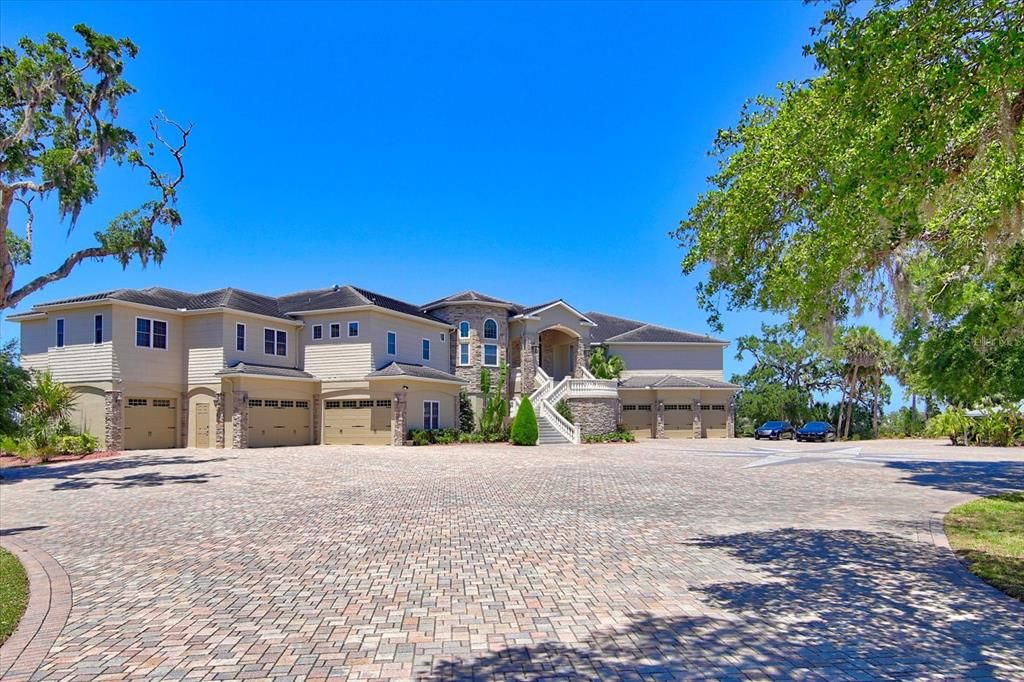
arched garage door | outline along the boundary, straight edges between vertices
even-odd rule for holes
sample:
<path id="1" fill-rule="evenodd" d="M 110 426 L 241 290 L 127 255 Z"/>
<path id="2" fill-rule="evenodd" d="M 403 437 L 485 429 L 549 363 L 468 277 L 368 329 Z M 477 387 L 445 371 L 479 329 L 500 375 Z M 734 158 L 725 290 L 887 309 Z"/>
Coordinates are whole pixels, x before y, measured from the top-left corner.
<path id="1" fill-rule="evenodd" d="M 268 447 L 305 445 L 309 443 L 310 418 L 310 402 L 306 400 L 261 398 L 249 400 L 249 447 Z"/>
<path id="2" fill-rule="evenodd" d="M 351 444 L 386 445 L 391 443 L 391 399 L 342 399 L 324 401 L 324 444 L 333 445 Z"/>
<path id="3" fill-rule="evenodd" d="M 177 401 L 173 399 L 142 397 L 135 396 L 125 398 L 123 431 L 124 435 L 124 448 L 128 450 L 139 449 L 162 449 L 177 447 Z"/>

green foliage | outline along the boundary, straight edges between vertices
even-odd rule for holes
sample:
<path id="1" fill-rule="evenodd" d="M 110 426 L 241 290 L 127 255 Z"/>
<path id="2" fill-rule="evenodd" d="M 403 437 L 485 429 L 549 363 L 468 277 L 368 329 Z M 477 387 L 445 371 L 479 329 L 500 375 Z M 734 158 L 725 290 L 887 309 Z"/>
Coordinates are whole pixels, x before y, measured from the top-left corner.
<path id="1" fill-rule="evenodd" d="M 411 429 L 407 435 L 407 439 L 411 441 L 414 446 L 421 446 L 435 444 L 449 444 L 461 441 L 461 434 L 454 429 L 435 429 L 431 430 L 419 429 Z"/>
<path id="2" fill-rule="evenodd" d="M 563 398 L 556 403 L 555 408 L 558 413 L 568 422 L 571 424 L 575 424 L 574 418 L 570 407 L 567 401 Z"/>
<path id="3" fill-rule="evenodd" d="M 539 437 L 539 427 L 535 411 L 528 396 L 524 395 L 520 404 L 511 429 L 511 442 L 516 445 L 527 446 L 536 445 Z"/>
<path id="4" fill-rule="evenodd" d="M 82 260 L 114 256 L 124 267 L 136 257 L 144 266 L 151 260 L 160 263 L 166 249 L 163 240 L 154 232 L 157 227 L 173 229 L 182 223 L 175 206 L 178 187 L 184 177 L 182 157 L 191 130 L 159 114 L 150 125 L 156 140 L 171 158 L 170 173 L 158 170 L 154 143 L 140 145 L 134 132 L 116 124 L 122 100 L 136 91 L 122 76 L 126 62 L 137 55 L 137 47 L 127 38 L 116 38 L 96 32 L 84 24 L 75 25 L 76 44 L 53 32 L 40 43 L 23 36 L 15 46 L 0 46 L 0 150 L 4 151 L 0 171 L 0 191 L 7 197 L 0 205 L 0 310 L 11 307 L 33 292 L 68 275 Z M 32 263 L 33 201 L 55 195 L 58 219 L 69 221 L 69 229 L 74 229 L 84 209 L 96 200 L 100 191 L 97 179 L 103 164 L 110 161 L 135 167 L 144 174 L 156 197 L 115 217 L 103 231 L 95 233 L 97 245 L 72 253 L 61 266 L 14 289 L 15 267 Z M 28 227 L 19 235 L 10 226 L 12 198 L 21 206 Z M 172 143 L 161 135 L 161 126 L 170 126 L 181 139 Z"/>
<path id="5" fill-rule="evenodd" d="M 17 356 L 17 348 L 16 341 L 12 340 L 0 349 L 0 436 L 16 434 L 20 428 L 18 416 L 23 405 L 29 401 L 31 382 L 30 374 L 16 364 Z"/>
<path id="6" fill-rule="evenodd" d="M 1022 399 L 1020 277 L 1006 278 L 1024 233 L 1024 45 L 1024 3 L 963 0 L 878 0 L 866 3 L 833 0 L 806 53 L 817 61 L 818 76 L 805 82 L 783 84 L 775 97 L 757 97 L 742 107 L 736 127 L 719 132 L 712 149 L 720 166 L 675 233 L 686 253 L 681 265 L 685 273 L 710 268 L 697 294 L 713 325 L 720 328 L 720 308 L 750 307 L 789 315 L 802 328 L 829 336 L 833 327 L 868 308 L 897 313 L 900 335 L 913 334 L 909 350 L 916 391 L 962 401 L 996 390 Z"/>
<path id="7" fill-rule="evenodd" d="M 505 384 L 507 377 L 507 365 L 503 362 L 499 365 L 497 385 L 492 387 L 491 371 L 485 368 L 481 370 L 480 381 L 484 402 L 483 410 L 480 418 L 479 431 L 487 438 L 492 438 L 503 431 L 508 414 L 508 402 L 505 396 Z"/>
<path id="8" fill-rule="evenodd" d="M 481 443 L 485 442 L 484 434 L 463 431 L 458 434 L 458 443 Z"/>
<path id="9" fill-rule="evenodd" d="M 618 379 L 626 368 L 624 361 L 619 355 L 609 354 L 606 346 L 601 345 L 592 349 L 589 361 L 590 371 L 597 379 Z"/>
<path id="10" fill-rule="evenodd" d="M 475 419 L 471 401 L 465 390 L 459 392 L 459 405 L 458 426 L 459 432 L 468 433 L 474 431 Z"/>
<path id="11" fill-rule="evenodd" d="M 953 445 L 970 443 L 969 433 L 973 425 L 971 419 L 965 415 L 963 410 L 951 406 L 944 412 L 930 418 L 926 423 L 925 432 L 929 437 L 938 438 L 944 438 L 948 437 Z"/>
<path id="12" fill-rule="evenodd" d="M 966 561 L 971 572 L 1013 597 L 1024 601 L 1024 492 L 1014 492 L 976 500 L 955 507 L 945 516 L 945 531 L 951 546 L 958 555 Z"/>
<path id="13" fill-rule="evenodd" d="M 582 442 L 588 444 L 619 442 L 635 442 L 635 437 L 633 433 L 620 426 L 616 431 L 600 434 L 583 434 L 581 437 Z"/>
<path id="14" fill-rule="evenodd" d="M 29 584 L 26 572 L 16 557 L 6 550 L 0 548 L 0 644 L 4 643 L 14 631 L 28 604 L 29 590 Z"/>
<path id="15" fill-rule="evenodd" d="M 909 438 L 920 437 L 924 435 L 926 421 L 922 413 L 907 407 L 902 407 L 895 411 L 885 415 L 880 427 L 881 436 L 887 438 Z"/>

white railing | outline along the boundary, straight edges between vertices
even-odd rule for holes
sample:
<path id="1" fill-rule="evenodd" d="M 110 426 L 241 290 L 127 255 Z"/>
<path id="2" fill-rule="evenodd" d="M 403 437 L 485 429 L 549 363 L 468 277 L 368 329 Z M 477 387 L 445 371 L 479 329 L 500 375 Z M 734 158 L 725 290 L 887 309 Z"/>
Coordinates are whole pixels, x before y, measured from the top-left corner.
<path id="1" fill-rule="evenodd" d="M 557 412 L 551 404 L 547 400 L 539 403 L 540 412 L 557 431 L 571 443 L 575 444 L 579 444 L 581 440 L 579 427 L 569 422 Z"/>
<path id="2" fill-rule="evenodd" d="M 585 367 L 582 368 L 583 377 L 587 379 L 596 379 L 596 377 Z"/>
<path id="3" fill-rule="evenodd" d="M 592 397 L 597 398 L 604 397 L 613 398 L 618 396 L 618 382 L 615 380 L 606 380 L 590 378 L 585 378 L 581 379 L 572 379 L 568 384 L 566 388 L 569 397 Z"/>

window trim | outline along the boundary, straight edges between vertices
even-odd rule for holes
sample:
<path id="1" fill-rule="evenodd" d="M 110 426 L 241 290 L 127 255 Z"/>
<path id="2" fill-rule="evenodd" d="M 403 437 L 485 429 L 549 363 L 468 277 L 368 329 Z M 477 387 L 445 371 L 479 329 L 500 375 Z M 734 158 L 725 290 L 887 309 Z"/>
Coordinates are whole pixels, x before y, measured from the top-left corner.
<path id="1" fill-rule="evenodd" d="M 247 340 L 247 325 L 244 323 L 236 323 L 235 337 L 236 345 L 235 343 L 236 352 L 246 352 Z M 239 348 L 239 340 L 241 340 L 241 348 Z M 239 335 L 239 330 L 241 330 L 241 335 Z"/>
<path id="2" fill-rule="evenodd" d="M 471 327 L 470 323 L 466 320 L 459 321 L 458 330 L 458 335 L 459 339 L 469 339 L 471 332 Z M 465 326 L 465 335 L 462 334 L 463 326 Z"/>
<path id="3" fill-rule="evenodd" d="M 440 401 L 436 400 L 423 400 L 423 426 L 424 430 L 435 430 L 440 428 Z M 430 420 L 435 422 L 432 427 L 427 425 L 428 405 L 430 405 Z"/>
<path id="4" fill-rule="evenodd" d="M 460 342 L 458 345 L 456 365 L 462 367 L 471 366 L 471 345 L 467 342 Z M 466 350 L 466 359 L 463 363 L 462 356 L 462 350 L 464 346 Z"/>
<path id="5" fill-rule="evenodd" d="M 341 322 L 330 322 L 328 329 L 328 335 L 330 339 L 336 339 L 341 338 Z M 334 331 L 336 326 L 338 332 L 335 336 Z"/>
<path id="6" fill-rule="evenodd" d="M 99 313 L 94 315 L 94 345 L 101 345 L 103 342 L 104 331 L 103 314 Z M 99 337 L 97 340 L 97 332 Z"/>
<path id="7" fill-rule="evenodd" d="M 429 338 L 423 338 L 421 341 L 421 360 L 430 362 L 431 358 L 431 342 Z"/>
<path id="8" fill-rule="evenodd" d="M 487 367 L 496 367 L 500 366 L 500 346 L 496 343 L 491 344 L 483 344 L 483 351 L 481 359 L 482 366 Z M 495 362 L 492 364 L 486 362 L 487 353 L 487 349 L 490 345 L 495 348 Z"/>
<path id="9" fill-rule="evenodd" d="M 54 342 L 56 348 L 64 348 L 66 344 L 66 322 L 65 318 L 57 318 L 55 321 L 55 333 Z"/>
<path id="10" fill-rule="evenodd" d="M 392 356 L 397 356 L 397 332 L 389 329 L 386 333 L 386 354 Z M 391 343 L 393 338 L 393 344 Z"/>
<path id="11" fill-rule="evenodd" d="M 288 358 L 288 350 L 287 331 L 271 327 L 263 327 L 264 337 L 263 343 L 264 345 L 263 354 L 266 356 L 281 357 Z M 266 336 L 267 331 L 274 331 L 274 353 L 267 353 L 266 348 L 267 341 Z M 284 353 L 282 354 L 277 353 L 278 334 L 284 334 Z"/>
<path id="12" fill-rule="evenodd" d="M 323 340 L 323 324 L 315 324 L 311 326 L 311 339 L 316 341 Z M 319 336 L 316 334 L 319 330 Z"/>
<path id="13" fill-rule="evenodd" d="M 500 332 L 499 327 L 497 321 L 493 318 L 486 318 L 483 322 L 481 330 L 483 339 L 497 341 Z M 494 324 L 495 335 L 492 337 L 488 336 L 486 331 L 488 322 L 493 322 Z"/>
<path id="14" fill-rule="evenodd" d="M 346 338 L 358 338 L 360 335 L 360 323 L 357 319 L 356 321 L 348 321 L 346 325 Z M 355 325 L 355 330 L 356 332 L 353 336 L 352 331 L 352 325 Z"/>
<path id="15" fill-rule="evenodd" d="M 135 348 L 147 348 L 151 350 L 167 351 L 169 348 L 169 343 L 170 331 L 169 324 L 166 320 L 141 316 L 135 316 L 135 328 L 134 332 L 136 337 L 135 344 Z M 149 345 L 140 345 L 138 342 L 138 322 L 140 319 L 149 321 Z M 162 348 L 154 346 L 155 330 L 155 322 L 159 322 L 165 325 L 165 346 Z"/>

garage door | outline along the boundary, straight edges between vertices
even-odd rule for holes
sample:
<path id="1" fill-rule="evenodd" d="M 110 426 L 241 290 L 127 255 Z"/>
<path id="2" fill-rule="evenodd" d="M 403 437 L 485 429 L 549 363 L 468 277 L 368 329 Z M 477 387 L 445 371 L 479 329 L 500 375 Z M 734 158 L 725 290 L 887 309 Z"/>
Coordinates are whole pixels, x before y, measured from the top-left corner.
<path id="1" fill-rule="evenodd" d="M 705 438 L 722 438 L 726 437 L 726 406 L 722 404 L 701 405 L 702 426 Z"/>
<path id="2" fill-rule="evenodd" d="M 349 444 L 386 445 L 391 443 L 391 400 L 356 399 L 347 400 L 325 400 L 324 405 L 324 444 Z"/>
<path id="3" fill-rule="evenodd" d="M 262 398 L 249 400 L 249 447 L 267 447 L 305 445 L 309 443 L 310 405 L 309 400 L 275 399 Z"/>
<path id="4" fill-rule="evenodd" d="M 633 432 L 635 437 L 640 438 L 651 438 L 652 413 L 650 404 L 624 404 L 622 407 L 623 424 L 627 430 Z"/>
<path id="5" fill-rule="evenodd" d="M 177 419 L 176 400 L 146 397 L 128 397 L 125 402 L 124 413 L 124 449 L 158 449 L 173 448 L 177 446 Z"/>
<path id="6" fill-rule="evenodd" d="M 664 403 L 664 415 L 665 435 L 669 438 L 693 438 L 693 412 L 691 403 Z"/>

